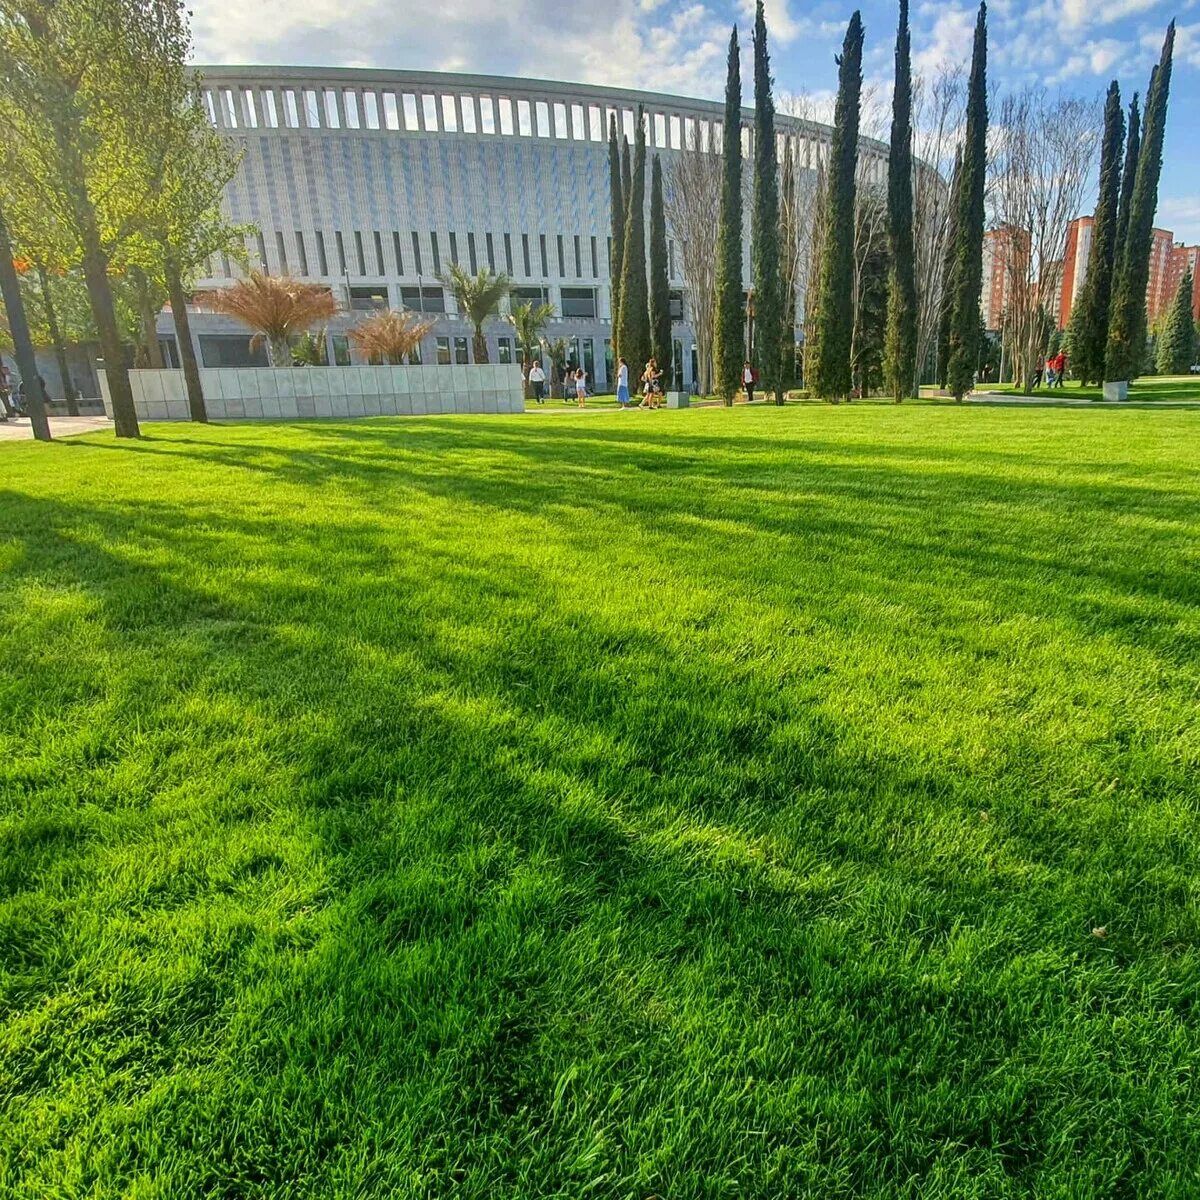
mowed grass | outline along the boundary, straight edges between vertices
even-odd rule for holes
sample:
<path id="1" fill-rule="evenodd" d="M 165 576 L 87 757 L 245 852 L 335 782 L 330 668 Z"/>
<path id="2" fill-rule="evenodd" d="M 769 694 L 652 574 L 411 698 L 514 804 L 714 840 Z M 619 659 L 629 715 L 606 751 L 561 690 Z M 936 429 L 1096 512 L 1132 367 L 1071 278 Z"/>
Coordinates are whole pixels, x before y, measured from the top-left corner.
<path id="1" fill-rule="evenodd" d="M 1128 402 L 1179 403 L 1200 403 L 1200 375 L 1182 376 L 1147 376 L 1133 382 L 1129 387 Z M 1001 395 L 1033 395 L 1047 400 L 1086 399 L 1099 401 L 1103 399 L 1103 389 L 1098 386 L 1082 386 L 1075 380 L 1068 379 L 1062 388 L 1050 388 L 1044 383 L 1031 393 L 1026 387 L 1007 384 L 980 384 L 974 390 Z"/>
<path id="2" fill-rule="evenodd" d="M 7 1197 L 255 1198 L 1194 1197 L 1200 1193 L 1200 471 L 1200 413 L 845 406 L 149 429 L 132 445 L 104 436 L 0 447 L 0 1195 Z"/>

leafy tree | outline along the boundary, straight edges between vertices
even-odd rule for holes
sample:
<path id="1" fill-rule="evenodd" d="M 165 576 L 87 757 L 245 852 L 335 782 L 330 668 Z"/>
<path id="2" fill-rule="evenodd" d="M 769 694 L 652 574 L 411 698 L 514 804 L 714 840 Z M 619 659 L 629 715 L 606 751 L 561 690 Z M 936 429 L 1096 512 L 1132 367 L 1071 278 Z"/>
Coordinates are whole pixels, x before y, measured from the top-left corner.
<path id="1" fill-rule="evenodd" d="M 326 366 L 328 362 L 326 332 L 322 330 L 316 334 L 305 332 L 292 348 L 292 366 L 316 367 Z"/>
<path id="2" fill-rule="evenodd" d="M 619 290 L 623 259 L 624 222 L 626 210 L 621 171 L 621 158 L 618 140 L 617 118 L 615 112 L 610 115 L 608 155 L 609 169 L 611 219 L 610 282 L 610 309 L 614 327 L 619 311 Z"/>
<path id="3" fill-rule="evenodd" d="M 851 390 L 851 334 L 853 318 L 852 290 L 854 263 L 855 181 L 857 160 L 862 72 L 863 29 L 860 12 L 853 12 L 838 60 L 839 81 L 829 162 L 824 241 L 816 329 L 817 340 L 812 381 L 813 390 L 823 398 L 836 401 L 849 397 Z"/>
<path id="4" fill-rule="evenodd" d="M 716 248 L 716 296 L 714 330 L 714 386 L 727 405 L 732 405 L 734 395 L 739 388 L 745 351 L 743 323 L 741 101 L 740 67 L 737 30 L 734 25 L 729 44 L 722 141 L 722 180 Z"/>
<path id="5" fill-rule="evenodd" d="M 69 415 L 74 416 L 79 415 L 76 393 L 71 380 L 66 345 L 50 282 L 49 274 L 45 266 L 39 262 L 37 269 L 41 304 L 45 317 L 48 340 L 54 350 Z"/>
<path id="6" fill-rule="evenodd" d="M 13 249 L 5 220 L 4 208 L 0 205 L 0 297 L 3 301 L 9 334 L 12 340 L 19 373 L 26 386 L 26 403 L 30 414 L 32 430 L 36 440 L 49 441 L 51 437 L 31 339 L 14 259 Z"/>
<path id="7" fill-rule="evenodd" d="M 631 185 L 627 198 L 627 210 L 623 244 L 624 256 L 620 289 L 620 307 L 615 339 L 617 354 L 626 358 L 635 372 L 651 356 L 651 333 L 649 320 L 645 222 L 645 187 L 646 141 L 642 109 L 640 105 L 637 112 L 634 158 Z"/>
<path id="8" fill-rule="evenodd" d="M 968 89 L 965 137 L 959 184 L 955 253 L 950 289 L 951 310 L 949 328 L 947 383 L 948 389 L 959 402 L 973 384 L 978 354 L 980 299 L 982 284 L 982 258 L 988 117 L 986 88 L 987 35 L 985 2 L 981 2 L 976 24 Z"/>
<path id="9" fill-rule="evenodd" d="M 953 310 L 953 298 L 952 287 L 957 249 L 957 223 L 962 174 L 962 150 L 960 145 L 956 150 L 950 185 L 944 257 L 941 266 L 941 286 L 940 309 L 936 347 L 937 382 L 941 388 L 947 387 L 950 352 L 950 333 Z"/>
<path id="10" fill-rule="evenodd" d="M 651 217 L 649 301 L 649 313 L 652 355 L 668 378 L 672 378 L 670 368 L 673 353 L 669 290 L 669 270 L 662 174 L 659 155 L 653 157 L 650 211 Z"/>
<path id="11" fill-rule="evenodd" d="M 205 293 L 203 303 L 210 311 L 232 317 L 252 329 L 251 348 L 266 347 L 270 364 L 276 367 L 286 367 L 292 363 L 290 341 L 318 324 L 326 322 L 338 312 L 338 306 L 329 287 L 284 276 L 272 276 L 253 270 L 247 277 L 227 287 Z"/>
<path id="12" fill-rule="evenodd" d="M 504 273 L 494 275 L 485 268 L 473 277 L 457 264 L 452 264 L 447 273 L 438 277 L 440 282 L 454 294 L 460 314 L 468 319 L 473 327 L 473 350 L 475 363 L 487 363 L 489 359 L 486 338 L 483 331 L 484 323 L 498 315 L 501 300 L 508 295 L 512 287 L 512 279 Z"/>
<path id="13" fill-rule="evenodd" d="M 1103 375 L 1117 231 L 1117 221 L 1121 182 L 1120 167 L 1124 134 L 1124 121 L 1118 82 L 1112 80 L 1106 99 L 1100 164 L 1099 197 L 1095 214 L 1086 276 L 1070 318 L 1070 334 L 1071 362 L 1081 383 L 1100 382 Z"/>
<path id="14" fill-rule="evenodd" d="M 912 155 L 912 96 L 908 0 L 901 0 L 895 51 L 895 75 L 888 173 L 888 241 L 890 256 L 888 287 L 885 372 L 888 386 L 896 403 L 917 395 L 917 300 L 913 222 Z"/>
<path id="15" fill-rule="evenodd" d="M 1191 270 L 1187 270 L 1180 282 L 1158 339 L 1156 358 L 1157 368 L 1160 374 L 1183 374 L 1188 372 L 1194 361 L 1195 349 L 1195 334 L 1192 309 L 1193 287 L 1193 276 Z"/>
<path id="16" fill-rule="evenodd" d="M 751 232 L 756 324 L 756 340 L 752 349 L 759 371 L 764 394 L 774 393 L 776 404 L 784 402 L 782 375 L 781 347 L 783 327 L 780 264 L 780 212 L 774 106 L 765 20 L 762 0 L 757 0 L 754 30 L 754 85 L 755 97 L 753 215 Z"/>
<path id="17" fill-rule="evenodd" d="M 1123 260 L 1118 266 L 1113 290 L 1105 368 L 1106 379 L 1116 381 L 1131 380 L 1137 376 L 1146 334 L 1145 296 L 1147 285 L 1168 102 L 1176 24 L 1172 21 L 1168 27 L 1159 62 L 1153 70 L 1147 96 L 1144 128 L 1130 208 Z"/>
<path id="18" fill-rule="evenodd" d="M 1124 163 L 1121 181 L 1114 249 L 1114 274 L 1123 264 L 1138 161 L 1140 154 L 1140 138 L 1141 128 L 1138 96 L 1136 92 L 1130 102 Z"/>

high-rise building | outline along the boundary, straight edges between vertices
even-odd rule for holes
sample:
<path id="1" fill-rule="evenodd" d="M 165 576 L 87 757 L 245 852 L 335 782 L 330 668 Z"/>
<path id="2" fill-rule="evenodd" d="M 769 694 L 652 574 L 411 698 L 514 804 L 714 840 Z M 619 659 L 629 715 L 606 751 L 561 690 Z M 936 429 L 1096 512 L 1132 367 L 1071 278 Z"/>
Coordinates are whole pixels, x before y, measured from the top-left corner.
<path id="1" fill-rule="evenodd" d="M 1057 312 L 1059 328 L 1065 328 L 1086 275 L 1091 248 L 1094 222 L 1094 216 L 1080 216 L 1069 223 L 1066 249 L 1061 280 L 1061 290 Z"/>
<path id="2" fill-rule="evenodd" d="M 1174 240 L 1172 231 L 1154 228 L 1146 299 L 1148 324 L 1153 326 L 1170 305 L 1172 294 L 1168 289 L 1171 259 L 1174 248 Z"/>
<path id="3" fill-rule="evenodd" d="M 1002 326 L 1004 313 L 1011 293 L 1011 280 L 1016 276 L 1024 277 L 1028 270 L 1031 248 L 1030 233 L 1009 224 L 985 232 L 983 251 L 983 284 L 980 301 L 981 313 L 985 328 L 998 331 Z"/>
<path id="4" fill-rule="evenodd" d="M 1178 243 L 1172 249 L 1165 288 L 1166 296 L 1165 312 L 1173 300 L 1181 279 L 1190 269 L 1193 279 L 1192 302 L 1193 319 L 1200 322 L 1200 245 L 1186 246 Z"/>

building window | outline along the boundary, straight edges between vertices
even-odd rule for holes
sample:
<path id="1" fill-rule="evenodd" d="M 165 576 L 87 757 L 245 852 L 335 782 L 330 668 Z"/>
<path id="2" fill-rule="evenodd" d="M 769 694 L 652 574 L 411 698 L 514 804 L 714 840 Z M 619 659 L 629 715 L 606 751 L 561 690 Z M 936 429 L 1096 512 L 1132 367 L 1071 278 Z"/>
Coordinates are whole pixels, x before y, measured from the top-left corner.
<path id="1" fill-rule="evenodd" d="M 511 236 L 506 232 L 503 236 L 504 250 L 505 254 L 506 274 L 513 275 L 513 259 L 512 255 Z"/>
<path id="2" fill-rule="evenodd" d="M 671 290 L 669 293 L 669 313 L 671 321 L 678 323 L 683 321 L 684 317 L 684 303 L 682 290 Z"/>
<path id="3" fill-rule="evenodd" d="M 407 309 L 424 313 L 445 313 L 445 298 L 443 288 L 435 286 L 405 286 L 400 289 L 402 307 Z"/>
<path id="4" fill-rule="evenodd" d="M 532 135 L 532 125 L 530 104 L 528 100 L 517 100 L 518 131 L 521 136 L 528 137 Z"/>
<path id="5" fill-rule="evenodd" d="M 585 126 L 584 107 L 580 104 L 573 104 L 571 107 L 572 135 L 573 139 L 579 141 L 585 141 L 587 136 Z"/>
<path id="6" fill-rule="evenodd" d="M 468 258 L 470 270 L 473 276 L 478 273 L 475 237 L 474 232 L 468 232 L 467 236 L 468 252 Z"/>
<path id="7" fill-rule="evenodd" d="M 386 286 L 372 285 L 359 285 L 349 287 L 349 294 L 350 308 L 355 311 L 377 311 L 386 310 L 389 306 L 388 290 Z"/>
<path id="8" fill-rule="evenodd" d="M 451 262 L 455 266 L 459 265 L 457 241 L 457 237 L 455 232 L 449 232 L 449 246 Z"/>
<path id="9" fill-rule="evenodd" d="M 449 365 L 451 361 L 450 352 L 450 339 L 446 336 L 438 336 L 436 339 L 436 346 L 437 356 L 436 360 L 438 365 Z"/>
<path id="10" fill-rule="evenodd" d="M 218 122 L 213 95 L 211 91 L 205 90 L 203 93 L 203 99 L 208 118 L 210 124 L 216 126 Z"/>
<path id="11" fill-rule="evenodd" d="M 366 128 L 370 130 L 379 130 L 379 111 L 376 93 L 372 91 L 365 91 L 362 95 L 363 112 Z"/>
<path id="12" fill-rule="evenodd" d="M 549 302 L 549 289 L 545 287 L 531 286 L 533 287 L 517 287 L 512 289 L 511 295 L 513 304 L 518 305 L 526 303 L 531 303 L 536 306 Z"/>
<path id="13" fill-rule="evenodd" d="M 335 366 L 347 366 L 351 365 L 349 342 L 347 335 L 333 334 L 331 340 Z"/>
<path id="14" fill-rule="evenodd" d="M 235 95 L 231 89 L 222 89 L 221 95 L 223 103 L 223 111 L 226 127 L 233 129 L 237 129 L 239 124 L 237 116 Z"/>
<path id="15" fill-rule="evenodd" d="M 574 242 L 575 278 L 582 278 L 581 239 L 579 235 L 574 235 Z"/>
<path id="16" fill-rule="evenodd" d="M 306 127 L 315 129 L 320 127 L 319 107 L 316 89 L 305 89 L 303 93 Z"/>
<path id="17" fill-rule="evenodd" d="M 485 234 L 485 243 L 488 268 L 490 272 L 495 273 L 496 269 L 494 251 L 493 236 L 490 232 Z"/>
<path id="18" fill-rule="evenodd" d="M 345 114 L 345 121 L 347 128 L 356 129 L 360 128 L 360 121 L 357 94 L 351 89 L 343 89 L 342 96 L 342 101 Z"/>
<path id="19" fill-rule="evenodd" d="M 573 288 L 563 287 L 561 291 L 562 302 L 561 315 L 565 318 L 596 319 L 596 307 L 595 290 L 590 288 Z"/>
<path id="20" fill-rule="evenodd" d="M 258 128 L 258 122 L 257 113 L 254 94 L 252 89 L 246 88 L 243 93 L 244 108 L 246 117 L 247 126 L 250 128 Z"/>
<path id="21" fill-rule="evenodd" d="M 404 117 L 404 129 L 409 132 L 415 132 L 420 130 L 416 96 L 412 94 L 402 94 L 402 101 Z"/>
<path id="22" fill-rule="evenodd" d="M 459 100 L 462 117 L 462 132 L 472 134 L 477 132 L 473 98 L 468 95 L 462 95 Z"/>
<path id="23" fill-rule="evenodd" d="M 588 112 L 589 122 L 589 133 L 591 142 L 600 142 L 604 140 L 604 129 L 601 109 L 597 106 L 589 106 Z"/>
<path id="24" fill-rule="evenodd" d="M 354 234 L 356 254 L 357 272 L 361 277 L 367 274 L 362 236 L 361 232 L 356 230 Z"/>
<path id="25" fill-rule="evenodd" d="M 423 94 L 421 98 L 425 130 L 431 132 L 438 132 L 438 118 L 436 97 Z"/>
<path id="26" fill-rule="evenodd" d="M 583 343 L 583 366 L 588 383 L 594 390 L 596 381 L 595 370 L 594 342 L 592 338 L 584 338 Z"/>
<path id="27" fill-rule="evenodd" d="M 512 101 L 505 97 L 501 97 L 497 102 L 500 116 L 500 128 L 502 136 L 512 136 L 514 129 L 512 107 Z"/>
<path id="28" fill-rule="evenodd" d="M 201 363 L 205 368 L 224 367 L 268 367 L 265 346 L 251 351 L 248 338 L 244 334 L 224 335 L 199 334 L 197 339 L 199 344 Z"/>
<path id="29" fill-rule="evenodd" d="M 278 117 L 274 92 L 268 89 L 262 92 L 262 108 L 265 124 L 270 128 L 278 128 Z"/>
<path id="30" fill-rule="evenodd" d="M 547 252 L 547 241 L 545 233 L 539 236 L 541 271 L 542 278 L 546 278 L 549 274 Z"/>
<path id="31" fill-rule="evenodd" d="M 285 275 L 289 273 L 289 265 L 283 235 L 281 231 L 276 231 L 276 249 L 281 272 Z"/>
<path id="32" fill-rule="evenodd" d="M 461 365 L 469 364 L 468 345 L 468 339 L 464 336 L 455 336 L 454 341 L 455 363 Z"/>
<path id="33" fill-rule="evenodd" d="M 324 92 L 326 127 L 332 129 L 340 128 L 340 123 L 337 100 L 337 94 L 335 89 L 327 88 Z"/>
<path id="34" fill-rule="evenodd" d="M 290 128 L 299 128 L 299 116 L 296 92 L 292 89 L 285 89 L 283 93 L 284 105 L 284 116 L 286 126 Z"/>
<path id="35" fill-rule="evenodd" d="M 442 127 L 445 132 L 458 132 L 458 126 L 457 113 L 455 99 L 452 95 L 443 95 L 441 99 L 442 117 Z"/>
<path id="36" fill-rule="evenodd" d="M 320 274 L 327 277 L 329 273 L 324 237 L 322 231 L 317 231 L 315 235 L 316 241 Z"/>
<path id="37" fill-rule="evenodd" d="M 530 256 L 529 238 L 527 234 L 522 234 L 522 242 L 524 269 L 524 273 L 527 278 L 532 276 Z"/>
<path id="38" fill-rule="evenodd" d="M 382 97 L 385 125 L 388 130 L 396 131 L 400 129 L 399 111 L 396 94 L 391 92 L 383 92 Z"/>
<path id="39" fill-rule="evenodd" d="M 441 266 L 439 249 L 437 236 L 436 232 L 431 232 L 430 236 L 431 242 L 431 250 L 434 274 L 438 276 L 441 272 Z"/>
<path id="40" fill-rule="evenodd" d="M 338 260 L 339 274 L 343 275 L 347 275 L 347 263 L 344 245 L 343 236 L 340 231 L 335 231 L 335 241 Z"/>
<path id="41" fill-rule="evenodd" d="M 480 110 L 480 130 L 483 134 L 494 135 L 496 131 L 494 106 L 491 96 L 482 95 L 478 99 Z"/>
<path id="42" fill-rule="evenodd" d="M 558 274 L 560 278 L 565 278 L 566 274 L 566 269 L 564 253 L 564 242 L 563 235 L 559 234 L 556 239 L 558 263 Z"/>
<path id="43" fill-rule="evenodd" d="M 256 246 L 260 268 L 265 272 L 269 273 L 269 267 L 266 250 L 265 238 L 260 230 L 256 235 Z"/>
<path id="44" fill-rule="evenodd" d="M 670 130 L 669 139 L 670 148 L 673 150 L 680 150 L 682 145 L 681 132 L 681 124 L 680 117 L 676 115 L 672 115 L 669 120 L 669 126 Z"/>
<path id="45" fill-rule="evenodd" d="M 667 144 L 666 135 L 666 119 L 664 115 L 660 113 L 655 113 L 653 123 L 654 131 L 654 145 L 658 148 L 665 148 Z"/>
<path id="46" fill-rule="evenodd" d="M 381 233 L 375 230 L 373 235 L 378 273 L 381 276 L 386 274 Z"/>
<path id="47" fill-rule="evenodd" d="M 393 250 L 397 275 L 403 275 L 404 273 L 400 235 L 398 231 L 393 231 Z"/>
<path id="48" fill-rule="evenodd" d="M 567 112 L 565 104 L 556 101 L 553 108 L 554 128 L 554 137 L 560 139 L 567 139 L 568 135 Z"/>
<path id="49" fill-rule="evenodd" d="M 412 231 L 412 241 L 414 260 L 416 272 L 419 276 L 422 272 L 422 261 L 418 235 L 416 231 Z"/>
<path id="50" fill-rule="evenodd" d="M 591 262 L 592 275 L 594 279 L 599 279 L 598 262 L 598 246 L 596 237 L 592 236 L 590 240 Z"/>
<path id="51" fill-rule="evenodd" d="M 308 262 L 304 237 L 302 231 L 296 230 L 295 236 L 300 274 L 303 276 L 308 276 L 309 272 Z"/>
<path id="52" fill-rule="evenodd" d="M 498 348 L 498 362 L 501 364 L 511 364 L 513 360 L 513 344 L 511 338 L 502 336 L 498 338 L 497 342 Z"/>

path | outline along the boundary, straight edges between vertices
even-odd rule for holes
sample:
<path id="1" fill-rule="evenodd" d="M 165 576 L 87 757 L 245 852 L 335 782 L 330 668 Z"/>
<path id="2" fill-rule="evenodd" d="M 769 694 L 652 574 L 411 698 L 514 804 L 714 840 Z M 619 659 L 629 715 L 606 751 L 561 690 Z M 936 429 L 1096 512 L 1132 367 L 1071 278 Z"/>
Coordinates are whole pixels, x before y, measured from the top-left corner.
<path id="1" fill-rule="evenodd" d="M 49 421 L 52 438 L 56 438 L 111 428 L 113 423 L 105 417 L 90 416 L 70 417 L 50 416 Z M 32 440 L 32 431 L 30 421 L 26 418 L 10 418 L 6 421 L 0 421 L 0 442 L 24 440 Z"/>

